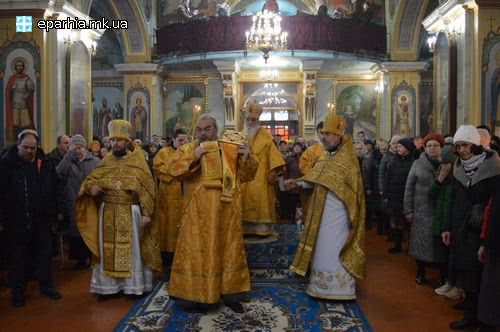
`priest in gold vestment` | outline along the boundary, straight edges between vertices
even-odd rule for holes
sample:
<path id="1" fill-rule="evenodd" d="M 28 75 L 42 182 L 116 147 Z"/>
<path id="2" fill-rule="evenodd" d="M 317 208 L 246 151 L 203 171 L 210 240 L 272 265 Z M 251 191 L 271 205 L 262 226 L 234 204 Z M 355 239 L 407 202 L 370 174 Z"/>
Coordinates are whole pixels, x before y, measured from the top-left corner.
<path id="1" fill-rule="evenodd" d="M 123 120 L 112 120 L 108 126 L 111 139 L 112 153 L 108 154 L 81 185 L 76 210 L 77 223 L 85 243 L 92 252 L 94 265 L 92 273 L 90 291 L 103 296 L 117 293 L 121 291 L 125 294 L 138 295 L 151 291 L 153 286 L 153 270 L 161 270 L 161 263 L 157 225 L 151 222 L 150 217 L 153 213 L 155 201 L 155 187 L 152 175 L 140 149 L 128 150 L 130 130 L 130 122 Z"/>
<path id="2" fill-rule="evenodd" d="M 318 142 L 312 145 L 305 150 L 302 154 L 299 161 L 299 169 L 302 175 L 306 175 L 313 167 L 320 157 L 326 154 L 321 141 L 323 136 L 321 132 L 323 128 L 323 121 L 321 121 L 316 127 L 317 136 Z M 300 194 L 300 201 L 303 211 L 304 215 L 307 215 L 307 207 L 309 203 L 311 191 L 302 191 Z"/>
<path id="3" fill-rule="evenodd" d="M 244 131 L 248 138 L 252 153 L 253 158 L 258 162 L 259 166 L 254 180 L 244 184 L 242 190 L 243 196 L 243 212 L 244 234 L 249 235 L 267 236 L 275 234 L 272 225 L 277 223 L 276 214 L 276 209 L 275 186 L 278 174 L 286 163 L 275 144 L 271 135 L 266 129 L 259 126 L 259 118 L 263 110 L 261 107 L 255 104 L 250 104 L 245 110 L 245 118 Z"/>
<path id="4" fill-rule="evenodd" d="M 306 175 L 297 180 L 288 180 L 286 184 L 288 188 L 300 187 L 304 189 L 313 189 L 305 221 L 305 228 L 302 234 L 296 254 L 290 270 L 305 277 L 309 271 L 309 280 L 306 292 L 311 296 L 325 299 L 346 300 L 356 299 L 355 286 L 355 279 L 363 279 L 365 275 L 365 256 L 364 252 L 365 230 L 365 203 L 363 187 L 359 166 L 354 152 L 352 140 L 349 136 L 345 135 L 345 121 L 343 117 L 329 113 L 324 124 L 322 141 L 326 152 Z"/>
<path id="5" fill-rule="evenodd" d="M 153 171 L 158 181 L 156 205 L 153 220 L 159 224 L 159 238 L 161 251 L 165 261 L 171 263 L 175 249 L 177 240 L 179 225 L 182 216 L 183 200 L 181 182 L 176 180 L 167 173 L 168 165 L 172 161 L 172 157 L 178 148 L 187 143 L 188 134 L 182 129 L 177 129 L 174 133 L 172 146 L 162 148 L 155 156 L 153 162 Z"/>
<path id="6" fill-rule="evenodd" d="M 243 242 L 241 215 L 241 196 L 240 189 L 241 183 L 252 180 L 257 169 L 257 163 L 249 154 L 249 145 L 237 145 L 217 141 L 217 123 L 213 117 L 205 114 L 199 117 L 196 128 L 196 140 L 179 148 L 173 155 L 168 171 L 172 177 L 183 182 L 185 202 L 168 289 L 169 295 L 186 301 L 196 308 L 205 308 L 207 304 L 217 303 L 221 297 L 227 306 L 236 312 L 243 312 L 244 308 L 239 301 L 239 295 L 250 290 L 250 279 Z"/>

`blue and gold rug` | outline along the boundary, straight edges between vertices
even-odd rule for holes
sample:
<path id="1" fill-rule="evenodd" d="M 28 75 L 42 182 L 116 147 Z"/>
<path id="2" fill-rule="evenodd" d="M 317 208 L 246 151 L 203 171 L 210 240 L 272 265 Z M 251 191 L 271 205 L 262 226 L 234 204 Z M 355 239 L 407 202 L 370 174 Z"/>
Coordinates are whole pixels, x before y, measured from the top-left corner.
<path id="1" fill-rule="evenodd" d="M 242 314 L 235 313 L 221 303 L 217 310 L 206 314 L 194 314 L 183 311 L 179 304 L 168 297 L 166 283 L 158 283 L 153 292 L 146 298 L 136 303 L 126 316 L 113 331 L 137 332 L 142 331 L 184 331 L 188 332 L 249 331 L 347 331 L 351 332 L 362 331 L 372 331 L 366 319 L 355 301 L 342 303 L 330 301 L 319 301 L 308 296 L 304 291 L 305 285 L 294 283 L 261 283 L 254 285 L 249 295 L 250 299 L 249 303 L 243 303 L 246 312 Z"/>
<path id="2" fill-rule="evenodd" d="M 298 240 L 297 228 L 293 225 L 279 225 L 276 229 L 278 233 L 278 240 L 274 242 L 246 244 L 247 257 L 252 279 L 252 289 L 248 296 L 249 302 L 243 303 L 246 312 L 242 314 L 235 313 L 221 303 L 215 311 L 205 314 L 197 314 L 184 311 L 179 303 L 169 298 L 167 291 L 167 282 L 158 282 L 151 294 L 135 303 L 125 317 L 119 322 L 114 331 L 136 332 L 141 331 L 183 331 L 187 332 L 222 331 L 268 332 L 275 331 L 325 331 L 334 332 L 341 331 L 357 332 L 373 331 L 356 302 L 346 302 L 324 301 L 312 298 L 305 293 L 305 279 L 289 272 L 288 268 L 293 260 Z"/>

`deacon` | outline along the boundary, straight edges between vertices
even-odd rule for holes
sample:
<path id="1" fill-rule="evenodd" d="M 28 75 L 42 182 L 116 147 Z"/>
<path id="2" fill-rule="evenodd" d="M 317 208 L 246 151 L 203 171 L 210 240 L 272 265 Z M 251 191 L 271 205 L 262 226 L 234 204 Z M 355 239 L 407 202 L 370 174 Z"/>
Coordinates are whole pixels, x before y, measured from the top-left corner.
<path id="1" fill-rule="evenodd" d="M 153 286 L 153 270 L 161 271 L 161 260 L 158 242 L 158 226 L 151 222 L 155 201 L 155 186 L 154 181 L 141 149 L 129 150 L 131 124 L 125 120 L 113 120 L 108 124 L 112 154 L 108 155 L 87 177 L 80 188 L 76 211 L 77 223 L 83 238 L 94 257 L 95 265 L 92 272 L 90 291 L 99 295 L 98 299 L 105 299 L 107 295 L 115 294 L 121 291 L 125 294 L 138 295 L 151 291 Z"/>
<path id="2" fill-rule="evenodd" d="M 251 149 L 252 155 L 258 163 L 259 166 L 254 180 L 243 185 L 243 211 L 244 233 L 249 235 L 268 236 L 273 235 L 274 231 L 271 225 L 276 223 L 275 196 L 274 184 L 277 182 L 278 174 L 286 163 L 273 141 L 273 137 L 266 129 L 259 126 L 259 118 L 263 110 L 261 107 L 255 104 L 250 104 L 245 111 L 245 117 L 244 132 L 248 139 Z"/>
<path id="3" fill-rule="evenodd" d="M 242 293 L 250 290 L 250 279 L 243 242 L 241 215 L 241 183 L 252 180 L 257 170 L 257 162 L 249 155 L 249 147 L 240 139 L 240 145 L 223 142 L 231 139 L 217 140 L 217 124 L 215 119 L 207 114 L 199 117 L 196 127 L 196 140 L 179 148 L 173 155 L 167 171 L 172 177 L 183 182 L 185 202 L 169 284 L 169 295 L 189 302 L 189 309 L 203 311 L 207 309 L 209 304 L 217 303 L 221 296 L 227 306 L 236 312 L 240 313 L 245 310 L 238 300 Z"/>
<path id="4" fill-rule="evenodd" d="M 153 170 L 156 177 L 159 181 L 157 193 L 157 198 L 155 212 L 153 218 L 159 225 L 160 243 L 160 247 L 164 261 L 169 265 L 171 264 L 177 240 L 180 219 L 182 215 L 183 200 L 181 184 L 183 184 L 171 177 L 167 172 L 168 165 L 172 160 L 172 156 L 178 148 L 187 143 L 188 134 L 182 129 L 177 129 L 174 133 L 172 146 L 168 146 L 161 149 L 154 158 L 153 163 Z"/>
<path id="5" fill-rule="evenodd" d="M 302 154 L 300 158 L 299 164 L 299 168 L 300 172 L 304 175 L 308 173 L 312 169 L 314 165 L 325 152 L 322 142 L 322 135 L 321 131 L 323 128 L 323 120 L 316 127 L 317 137 L 318 141 L 314 144 L 307 148 Z"/>
<path id="6" fill-rule="evenodd" d="M 344 118 L 330 113 L 324 123 L 322 143 L 327 153 L 318 160 L 312 169 L 303 177 L 297 180 L 288 180 L 286 184 L 288 188 L 313 188 L 310 204 L 306 214 L 305 227 L 295 257 L 290 270 L 304 277 L 309 272 L 309 280 L 306 292 L 313 297 L 338 300 L 350 300 L 356 298 L 355 289 L 355 279 L 363 279 L 365 275 L 365 257 L 364 250 L 365 228 L 365 204 L 363 186 L 359 166 L 354 153 L 351 136 L 344 135 L 346 126 Z"/>

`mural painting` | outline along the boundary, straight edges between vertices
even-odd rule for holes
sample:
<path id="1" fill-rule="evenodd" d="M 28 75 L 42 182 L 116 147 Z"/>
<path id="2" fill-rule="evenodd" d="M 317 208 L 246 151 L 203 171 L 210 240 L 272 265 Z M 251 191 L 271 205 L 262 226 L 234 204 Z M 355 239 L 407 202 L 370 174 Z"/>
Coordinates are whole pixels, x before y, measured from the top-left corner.
<path id="1" fill-rule="evenodd" d="M 415 89 L 405 81 L 403 81 L 393 89 L 391 102 L 392 108 L 392 135 L 398 134 L 404 137 L 415 137 L 416 103 Z"/>
<path id="2" fill-rule="evenodd" d="M 490 31 L 484 41 L 483 47 L 482 70 L 482 107 L 481 122 L 490 126 L 493 130 L 493 132 L 500 131 L 500 49 L 500 28 L 496 31 L 498 32 Z"/>
<path id="3" fill-rule="evenodd" d="M 353 136 L 360 131 L 364 131 L 367 138 L 371 139 L 375 139 L 377 135 L 377 100 L 379 96 L 375 89 L 377 81 L 334 81 L 334 93 L 336 110 L 337 114 L 344 116 L 347 124 L 346 133 Z"/>
<path id="4" fill-rule="evenodd" d="M 0 48 L 0 103 L 2 111 L 0 115 L 0 146 L 5 146 L 14 143 L 19 133 L 25 129 L 36 129 L 40 127 L 40 57 L 38 45 L 32 40 L 21 39 L 18 35 L 14 35 L 14 39 L 6 41 Z"/>
<path id="5" fill-rule="evenodd" d="M 171 137 L 176 129 L 182 128 L 188 131 L 190 136 L 194 134 L 194 127 L 195 117 L 199 114 L 208 111 L 207 98 L 207 83 L 202 80 L 194 81 L 167 81 L 165 82 L 167 98 L 166 109 L 166 130 L 165 135 Z"/>
<path id="6" fill-rule="evenodd" d="M 150 135 L 150 95 L 148 89 L 140 83 L 138 82 L 127 92 L 128 118 L 131 124 L 131 131 L 130 135 L 132 139 L 140 139 L 143 143 L 147 142 Z"/>

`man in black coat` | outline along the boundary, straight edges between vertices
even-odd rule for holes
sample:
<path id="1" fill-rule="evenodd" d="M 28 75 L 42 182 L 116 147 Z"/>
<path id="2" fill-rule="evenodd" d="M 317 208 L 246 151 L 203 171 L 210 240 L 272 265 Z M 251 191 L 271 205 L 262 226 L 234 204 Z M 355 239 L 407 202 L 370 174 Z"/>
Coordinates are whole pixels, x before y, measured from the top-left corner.
<path id="1" fill-rule="evenodd" d="M 37 280 L 39 284 L 40 295 L 59 300 L 61 296 L 53 287 L 51 269 L 51 229 L 58 220 L 62 220 L 63 197 L 62 189 L 53 164 L 45 156 L 42 150 L 38 146 L 38 134 L 33 130 L 24 130 L 19 134 L 17 142 L 0 161 L 0 223 L 3 224 L 7 239 L 7 251 L 9 263 L 9 283 L 12 289 L 12 304 L 17 307 L 25 306 L 25 291 L 27 282 L 26 271 L 34 261 Z"/>

